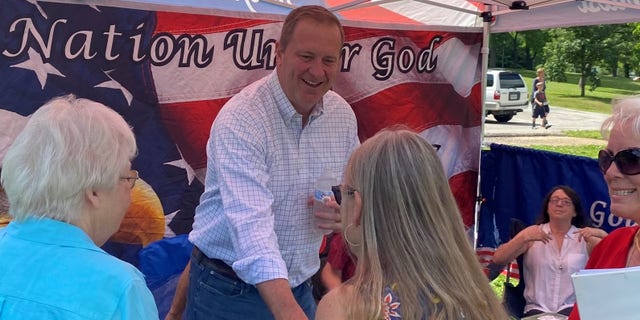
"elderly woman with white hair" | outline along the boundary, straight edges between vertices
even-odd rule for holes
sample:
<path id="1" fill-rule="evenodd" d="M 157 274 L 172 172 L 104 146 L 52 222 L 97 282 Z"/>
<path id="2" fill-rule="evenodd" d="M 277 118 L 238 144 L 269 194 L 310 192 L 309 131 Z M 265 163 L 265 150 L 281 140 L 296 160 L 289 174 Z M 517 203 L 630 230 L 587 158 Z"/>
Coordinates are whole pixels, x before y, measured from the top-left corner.
<path id="1" fill-rule="evenodd" d="M 36 111 L 6 153 L 2 166 L 1 181 L 9 202 L 9 213 L 14 220 L 0 232 L 0 319 L 158 319 L 158 312 L 153 298 L 141 274 L 135 267 L 112 256 L 99 248 L 117 231 L 131 200 L 130 193 L 138 177 L 137 171 L 131 169 L 131 161 L 137 151 L 135 138 L 129 126 L 118 113 L 99 103 L 69 95 L 50 101 Z"/>
<path id="2" fill-rule="evenodd" d="M 585 269 L 600 269 L 634 267 L 640 266 L 640 227 L 636 224 L 640 224 L 640 95 L 617 99 L 613 100 L 612 113 L 602 124 L 601 133 L 608 141 L 606 147 L 599 151 L 598 158 L 599 166 L 607 185 L 610 198 L 610 210 L 612 214 L 618 217 L 634 221 L 636 225 L 616 229 L 600 242 L 593 250 L 586 265 Z M 569 316 L 570 320 L 580 320 L 579 306 L 576 307 Z M 612 315 L 612 319 L 617 317 Z"/>

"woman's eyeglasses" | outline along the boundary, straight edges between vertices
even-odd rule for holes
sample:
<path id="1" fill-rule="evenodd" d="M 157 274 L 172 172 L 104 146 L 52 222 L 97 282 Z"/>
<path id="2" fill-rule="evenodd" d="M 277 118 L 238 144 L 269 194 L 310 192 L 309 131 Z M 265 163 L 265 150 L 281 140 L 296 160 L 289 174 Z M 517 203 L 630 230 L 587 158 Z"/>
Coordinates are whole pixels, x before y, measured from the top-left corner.
<path id="1" fill-rule="evenodd" d="M 339 206 L 340 204 L 341 206 L 342 194 L 341 189 L 341 185 L 337 185 L 331 187 L 335 199 Z M 345 186 L 345 193 L 350 196 L 354 195 L 354 192 L 357 190 L 352 187 L 347 186 L 346 188 Z"/>
<path id="2" fill-rule="evenodd" d="M 573 204 L 573 202 L 569 199 L 560 199 L 554 198 L 549 200 L 549 203 L 556 205 L 568 206 Z"/>
<path id="3" fill-rule="evenodd" d="M 137 180 L 139 179 L 139 174 L 137 170 L 131 170 L 131 175 L 133 176 L 125 177 L 119 177 L 120 180 L 125 180 L 130 184 L 130 188 L 133 189 Z"/>
<path id="4" fill-rule="evenodd" d="M 615 163 L 618 169 L 622 174 L 629 175 L 633 175 L 640 174 L 640 148 L 633 148 L 620 151 L 614 155 L 609 150 L 600 150 L 598 156 L 598 163 L 603 175 L 613 163 Z"/>

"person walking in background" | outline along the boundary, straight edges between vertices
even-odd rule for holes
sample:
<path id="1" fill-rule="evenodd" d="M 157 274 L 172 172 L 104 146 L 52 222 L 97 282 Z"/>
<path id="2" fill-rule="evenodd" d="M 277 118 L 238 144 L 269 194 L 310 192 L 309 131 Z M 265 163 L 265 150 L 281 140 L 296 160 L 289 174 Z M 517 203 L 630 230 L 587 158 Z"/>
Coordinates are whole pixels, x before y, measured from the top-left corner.
<path id="1" fill-rule="evenodd" d="M 544 90 L 544 82 L 538 82 L 536 85 L 537 87 L 534 93 L 534 104 L 535 106 L 533 110 L 532 121 L 532 129 L 536 129 L 536 120 L 539 116 L 542 120 L 542 126 L 546 129 L 552 126 L 548 122 L 546 117 L 547 117 L 548 104 Z"/>
<path id="2" fill-rule="evenodd" d="M 612 115 L 604 121 L 601 128 L 602 134 L 608 141 L 605 149 L 601 150 L 598 155 L 598 162 L 609 190 L 611 214 L 621 218 L 633 220 L 636 224 L 640 224 L 640 96 L 635 96 L 615 100 L 612 109 Z M 622 268 L 636 266 L 640 266 L 640 227 L 637 225 L 629 227 L 621 227 L 610 233 L 593 251 L 586 265 L 586 269 Z M 570 320 L 580 320 L 579 307 L 576 305 L 569 317 Z M 610 316 L 614 319 L 615 315 Z"/>
<path id="3" fill-rule="evenodd" d="M 508 242 L 498 247 L 493 256 L 493 263 L 497 265 L 505 265 L 524 253 L 523 270 L 525 282 L 524 296 L 526 301 L 524 316 L 530 316 L 543 313 L 557 313 L 565 315 L 569 315 L 576 300 L 571 280 L 571 274 L 584 268 L 590 253 L 596 244 L 608 234 L 604 230 L 591 227 L 587 219 L 579 196 L 573 189 L 567 186 L 556 186 L 544 197 L 541 213 L 535 225 L 530 226 L 521 231 Z"/>
<path id="4" fill-rule="evenodd" d="M 537 84 L 540 82 L 545 83 L 544 87 L 543 85 L 543 90 L 546 90 L 546 86 L 544 74 L 545 69 L 543 68 L 538 68 L 536 71 L 536 76 L 533 80 L 531 89 L 532 91 L 530 99 L 530 104 L 531 102 L 532 110 L 535 106 L 534 97 L 534 93 L 537 89 Z"/>
<path id="5" fill-rule="evenodd" d="M 131 169 L 131 161 L 137 150 L 134 134 L 121 116 L 111 109 L 99 103 L 67 95 L 48 102 L 34 113 L 5 155 L 2 166 L 1 181 L 9 202 L 9 213 L 13 219 L 7 227 L 0 229 L 0 319 L 131 319 L 158 319 L 158 309 L 142 275 L 135 267 L 112 256 L 100 248 L 118 229 L 131 201 L 131 190 L 139 177 L 137 171 Z"/>
<path id="6" fill-rule="evenodd" d="M 530 101 L 531 99 L 532 112 L 535 107 L 535 103 L 534 98 L 535 98 L 534 93 L 537 89 L 537 84 L 541 82 L 543 83 L 543 85 L 542 90 L 546 92 L 545 69 L 543 68 L 538 68 L 536 72 L 537 77 L 533 79 L 532 88 L 531 87 L 532 92 Z M 548 103 L 546 103 L 544 111 L 544 115 L 545 119 L 548 118 L 548 114 L 550 113 L 550 108 Z"/>
<path id="7" fill-rule="evenodd" d="M 340 21 L 328 10 L 319 6 L 301 6 L 291 11 L 284 21 L 282 32 L 276 47 L 276 71 L 246 87 L 227 102 L 214 121 L 207 146 L 207 169 L 204 192 L 196 209 L 193 228 L 188 238 L 195 246 L 191 259 L 187 306 L 187 319 L 313 319 L 316 307 L 309 279 L 320 269 L 319 250 L 324 233 L 312 225 L 313 214 L 309 203 L 316 181 L 324 171 L 329 170 L 341 176 L 348 157 L 359 144 L 355 114 L 345 100 L 330 90 L 339 70 L 344 35 Z M 320 212 L 322 218 L 332 221 L 322 228 L 341 230 L 340 217 L 335 200 L 328 204 L 334 207 L 331 212 Z"/>
<path id="8" fill-rule="evenodd" d="M 501 320 L 508 319 L 506 312 L 489 285 L 465 232 L 461 216 L 452 194 L 441 162 L 434 148 L 421 135 L 402 128 L 393 128 L 383 130 L 364 142 L 351 156 L 340 188 L 341 198 L 340 208 L 344 223 L 343 238 L 357 259 L 355 275 L 345 283 L 325 295 L 319 304 L 316 319 L 320 320 L 361 319 L 433 319 Z"/>

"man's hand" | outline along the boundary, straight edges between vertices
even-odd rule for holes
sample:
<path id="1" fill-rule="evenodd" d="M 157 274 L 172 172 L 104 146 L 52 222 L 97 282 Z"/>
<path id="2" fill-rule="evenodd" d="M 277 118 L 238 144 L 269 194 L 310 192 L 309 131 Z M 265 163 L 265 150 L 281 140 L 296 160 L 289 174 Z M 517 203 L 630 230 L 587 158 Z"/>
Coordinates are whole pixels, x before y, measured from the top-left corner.
<path id="1" fill-rule="evenodd" d="M 333 210 L 329 211 L 313 212 L 314 216 L 318 222 L 317 226 L 322 230 L 330 230 L 334 232 L 339 233 L 343 231 L 343 226 L 340 211 L 340 207 L 333 196 L 331 199 L 324 202 L 324 205 L 328 208 Z M 308 204 L 309 206 L 313 206 L 314 197 L 310 197 Z"/>
<path id="2" fill-rule="evenodd" d="M 307 316 L 297 302 L 294 297 L 288 281 L 285 279 L 275 279 L 259 283 L 255 286 L 276 320 L 308 320 Z"/>

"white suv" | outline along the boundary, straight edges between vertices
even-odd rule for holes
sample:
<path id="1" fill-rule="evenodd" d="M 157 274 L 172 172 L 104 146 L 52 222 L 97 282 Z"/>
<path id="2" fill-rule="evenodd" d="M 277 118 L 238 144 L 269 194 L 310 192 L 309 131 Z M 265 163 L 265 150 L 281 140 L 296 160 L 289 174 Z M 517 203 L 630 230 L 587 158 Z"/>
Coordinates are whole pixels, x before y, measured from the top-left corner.
<path id="1" fill-rule="evenodd" d="M 501 69 L 488 69 L 487 76 L 485 96 L 485 107 L 486 115 L 492 114 L 497 122 L 506 122 L 512 119 L 513 116 L 524 109 L 529 104 L 528 95 L 528 90 L 521 75 L 513 71 Z"/>

